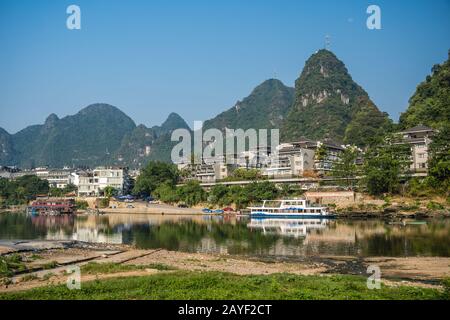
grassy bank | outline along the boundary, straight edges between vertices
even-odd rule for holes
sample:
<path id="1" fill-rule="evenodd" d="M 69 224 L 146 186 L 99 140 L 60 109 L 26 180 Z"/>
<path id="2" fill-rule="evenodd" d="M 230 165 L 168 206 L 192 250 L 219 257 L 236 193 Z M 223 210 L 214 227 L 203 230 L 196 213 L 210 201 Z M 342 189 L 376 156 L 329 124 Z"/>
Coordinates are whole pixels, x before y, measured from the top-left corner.
<path id="1" fill-rule="evenodd" d="M 392 287 L 384 286 L 379 290 L 369 290 L 366 286 L 366 278 L 355 276 L 301 276 L 286 274 L 279 274 L 263 276 L 240 276 L 226 273 L 214 272 L 197 272 L 175 271 L 170 273 L 164 272 L 155 275 L 99 280 L 82 283 L 82 290 L 69 290 L 63 285 L 42 287 L 22 292 L 0 294 L 0 299 L 124 299 L 299 299 L 396 299 L 449 299 L 449 291 L 442 292 L 434 289 L 416 288 L 404 286 Z"/>

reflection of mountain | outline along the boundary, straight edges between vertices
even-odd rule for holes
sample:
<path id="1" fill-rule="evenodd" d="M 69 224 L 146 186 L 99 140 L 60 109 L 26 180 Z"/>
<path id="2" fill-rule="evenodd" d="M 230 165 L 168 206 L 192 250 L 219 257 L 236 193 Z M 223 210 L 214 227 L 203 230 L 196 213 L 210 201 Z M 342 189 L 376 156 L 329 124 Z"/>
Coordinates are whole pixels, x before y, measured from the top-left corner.
<path id="1" fill-rule="evenodd" d="M 312 230 L 323 229 L 328 225 L 329 221 L 325 219 L 251 219 L 250 223 L 247 226 L 251 229 L 260 229 L 265 234 L 277 234 L 285 236 L 298 237 L 306 237 L 308 233 Z"/>

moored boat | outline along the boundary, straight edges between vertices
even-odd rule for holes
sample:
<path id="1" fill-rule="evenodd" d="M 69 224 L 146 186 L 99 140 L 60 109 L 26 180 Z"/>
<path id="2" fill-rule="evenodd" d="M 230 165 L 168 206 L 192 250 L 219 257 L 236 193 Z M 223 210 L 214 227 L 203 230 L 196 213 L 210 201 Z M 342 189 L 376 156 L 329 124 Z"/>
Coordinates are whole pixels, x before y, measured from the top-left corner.
<path id="1" fill-rule="evenodd" d="M 43 199 L 38 199 L 32 202 L 27 208 L 27 213 L 34 216 L 38 216 L 42 215 L 49 216 L 64 215 L 68 215 L 76 213 L 76 204 L 74 199 L 54 198 L 45 198 Z"/>
<path id="2" fill-rule="evenodd" d="M 335 215 L 330 214 L 327 208 L 321 206 L 311 205 L 310 200 L 300 199 L 290 199 L 288 200 L 264 200 L 262 206 L 248 207 L 250 211 L 250 215 L 253 217 L 294 217 L 317 218 L 333 218 Z"/>

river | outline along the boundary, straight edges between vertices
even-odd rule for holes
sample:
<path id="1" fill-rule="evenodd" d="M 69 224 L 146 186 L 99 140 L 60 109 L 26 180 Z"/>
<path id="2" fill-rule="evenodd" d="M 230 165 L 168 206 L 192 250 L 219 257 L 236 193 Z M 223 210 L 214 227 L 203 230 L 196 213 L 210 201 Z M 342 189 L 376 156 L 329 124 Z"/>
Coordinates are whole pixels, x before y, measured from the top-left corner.
<path id="1" fill-rule="evenodd" d="M 23 213 L 1 213 L 0 218 L 0 240 L 23 240 L 36 239 L 59 240 L 73 240 L 119 244 L 133 244 L 140 249 L 160 248 L 188 252 L 207 252 L 265 257 L 294 257 L 298 258 L 315 255 L 360 256 L 389 256 L 394 257 L 417 256 L 433 256 L 450 257 L 450 219 L 445 219 L 392 221 L 339 219 L 335 220 L 305 219 L 251 219 L 247 217 L 146 215 L 142 214 L 113 214 L 101 216 L 30 217 Z"/>

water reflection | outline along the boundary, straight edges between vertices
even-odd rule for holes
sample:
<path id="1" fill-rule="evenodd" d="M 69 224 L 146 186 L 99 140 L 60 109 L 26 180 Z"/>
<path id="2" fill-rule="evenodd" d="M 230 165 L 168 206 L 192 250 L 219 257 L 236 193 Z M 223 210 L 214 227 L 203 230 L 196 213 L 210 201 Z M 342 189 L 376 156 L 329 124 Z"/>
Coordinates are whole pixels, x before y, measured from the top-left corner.
<path id="1" fill-rule="evenodd" d="M 246 225 L 251 229 L 258 229 L 262 230 L 263 234 L 278 234 L 284 236 L 288 236 L 297 238 L 302 237 L 306 237 L 309 231 L 319 229 L 324 229 L 329 224 L 330 220 L 326 219 L 285 219 L 261 218 L 263 219 L 257 218 L 259 219 L 253 219 Z"/>
<path id="2" fill-rule="evenodd" d="M 358 221 L 350 220 L 290 219 L 256 219 L 214 216 L 176 216 L 117 214 L 102 216 L 50 217 L 30 217 L 23 214 L 10 214 L 0 214 L 0 239 L 53 239 L 76 240 L 92 242 L 133 244 L 140 248 L 161 248 L 191 252 L 210 252 L 249 255 L 300 257 L 319 254 L 377 256 L 450 256 L 450 220 L 406 221 L 399 223 L 390 223 L 379 220 Z"/>

